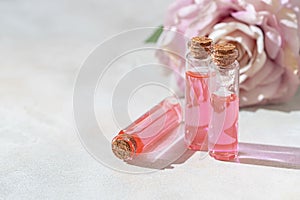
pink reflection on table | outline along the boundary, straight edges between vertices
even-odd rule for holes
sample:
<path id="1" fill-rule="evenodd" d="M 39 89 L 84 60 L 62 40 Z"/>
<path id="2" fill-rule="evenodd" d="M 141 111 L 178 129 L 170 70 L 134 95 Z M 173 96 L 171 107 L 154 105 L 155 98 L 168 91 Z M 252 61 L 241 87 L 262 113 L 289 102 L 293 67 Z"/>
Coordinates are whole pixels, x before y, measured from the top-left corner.
<path id="1" fill-rule="evenodd" d="M 259 165 L 266 166 L 283 168 L 296 169 L 300 169 L 300 147 L 289 147 L 269 145 L 261 144 L 239 143 L 239 154 L 237 158 L 233 162 L 245 164 Z"/>

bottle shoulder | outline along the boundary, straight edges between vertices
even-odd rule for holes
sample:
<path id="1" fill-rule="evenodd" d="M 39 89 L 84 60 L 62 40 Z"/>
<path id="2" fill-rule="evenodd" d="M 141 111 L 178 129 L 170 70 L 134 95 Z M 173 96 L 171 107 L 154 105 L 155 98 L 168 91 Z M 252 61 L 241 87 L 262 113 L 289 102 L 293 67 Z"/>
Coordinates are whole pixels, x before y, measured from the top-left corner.
<path id="1" fill-rule="evenodd" d="M 204 56 L 200 58 L 196 58 L 192 55 L 194 54 L 191 54 L 190 52 L 186 54 L 186 59 L 192 61 L 208 61 L 212 60 L 212 57 L 209 55 L 202 55 Z"/>

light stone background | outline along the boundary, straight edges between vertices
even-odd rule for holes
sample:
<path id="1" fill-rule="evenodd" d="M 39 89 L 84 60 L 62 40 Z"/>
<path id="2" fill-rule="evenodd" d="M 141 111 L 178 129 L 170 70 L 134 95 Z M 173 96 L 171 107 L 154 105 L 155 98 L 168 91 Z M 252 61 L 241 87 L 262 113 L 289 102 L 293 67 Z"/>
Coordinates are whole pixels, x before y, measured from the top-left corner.
<path id="1" fill-rule="evenodd" d="M 257 165 L 220 162 L 209 158 L 200 161 L 198 152 L 182 164 L 174 165 L 174 169 L 166 169 L 150 174 L 134 175 L 113 171 L 94 160 L 83 148 L 76 134 L 72 108 L 72 96 L 74 84 L 82 62 L 94 47 L 108 37 L 121 31 L 142 26 L 155 26 L 162 23 L 164 12 L 171 0 L 161 1 L 117 0 L 113 1 L 81 0 L 0 0 L 0 117 L 0 199 L 300 199 L 300 170 Z M 240 115 L 240 140 L 244 142 L 295 147 L 300 147 L 300 92 L 292 101 L 285 105 L 243 110 Z"/>

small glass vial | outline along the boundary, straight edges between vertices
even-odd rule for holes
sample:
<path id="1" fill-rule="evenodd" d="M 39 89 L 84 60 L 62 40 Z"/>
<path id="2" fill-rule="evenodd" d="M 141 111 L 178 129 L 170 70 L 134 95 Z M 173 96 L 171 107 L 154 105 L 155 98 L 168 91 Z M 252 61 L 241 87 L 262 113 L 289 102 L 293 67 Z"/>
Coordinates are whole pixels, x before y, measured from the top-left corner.
<path id="1" fill-rule="evenodd" d="M 210 95 L 211 117 L 209 129 L 209 137 L 208 141 L 209 145 L 209 154 L 216 159 L 221 160 L 232 160 L 236 158 L 238 153 L 238 126 L 239 104 L 239 64 L 236 59 L 238 55 L 238 51 L 234 45 L 229 43 L 221 43 L 214 46 L 212 57 L 215 65 L 211 65 L 210 72 L 210 76 L 211 78 L 209 84 Z"/>
<path id="2" fill-rule="evenodd" d="M 207 136 L 210 117 L 209 94 L 208 88 L 209 74 L 209 66 L 213 63 L 210 55 L 212 46 L 212 39 L 205 37 L 193 37 L 189 43 L 189 51 L 186 57 L 186 80 L 185 103 L 185 142 L 189 149 L 194 150 L 207 150 Z"/>
<path id="3" fill-rule="evenodd" d="M 112 150 L 115 155 L 119 158 L 123 160 L 131 160 L 135 156 L 141 153 L 147 152 L 160 139 L 167 134 L 173 129 L 179 125 L 182 120 L 182 115 L 181 106 L 178 100 L 174 97 L 168 97 L 155 106 L 146 113 L 140 117 L 126 128 L 120 131 L 118 135 L 112 139 Z"/>

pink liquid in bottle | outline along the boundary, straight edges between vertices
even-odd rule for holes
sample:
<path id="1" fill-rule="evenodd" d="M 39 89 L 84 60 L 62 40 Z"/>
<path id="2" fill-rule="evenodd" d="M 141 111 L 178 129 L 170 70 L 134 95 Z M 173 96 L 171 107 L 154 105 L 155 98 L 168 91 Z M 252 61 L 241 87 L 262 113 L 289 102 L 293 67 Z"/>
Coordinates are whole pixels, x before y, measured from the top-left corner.
<path id="1" fill-rule="evenodd" d="M 125 160 L 129 160 L 138 154 L 147 152 L 160 139 L 167 134 L 173 129 L 179 125 L 182 119 L 181 106 L 177 99 L 174 97 L 168 97 L 162 101 L 140 117 L 127 127 L 119 132 L 117 136 L 113 138 L 112 145 L 112 149 L 115 155 L 121 159 Z"/>
<path id="2" fill-rule="evenodd" d="M 221 160 L 226 160 L 224 161 L 232 160 L 236 158 L 238 153 L 238 124 L 239 102 L 238 95 L 227 92 L 216 92 L 212 94 L 211 98 L 212 120 L 210 124 L 209 141 L 209 154 L 216 159 Z"/>
<path id="3" fill-rule="evenodd" d="M 210 117 L 210 108 L 209 104 L 210 104 L 208 85 L 208 81 L 209 77 L 208 72 L 208 68 L 204 67 L 198 67 L 190 70 L 186 72 L 186 95 L 185 118 L 185 141 L 189 148 L 193 150 L 207 150 L 207 138 L 208 128 Z"/>

